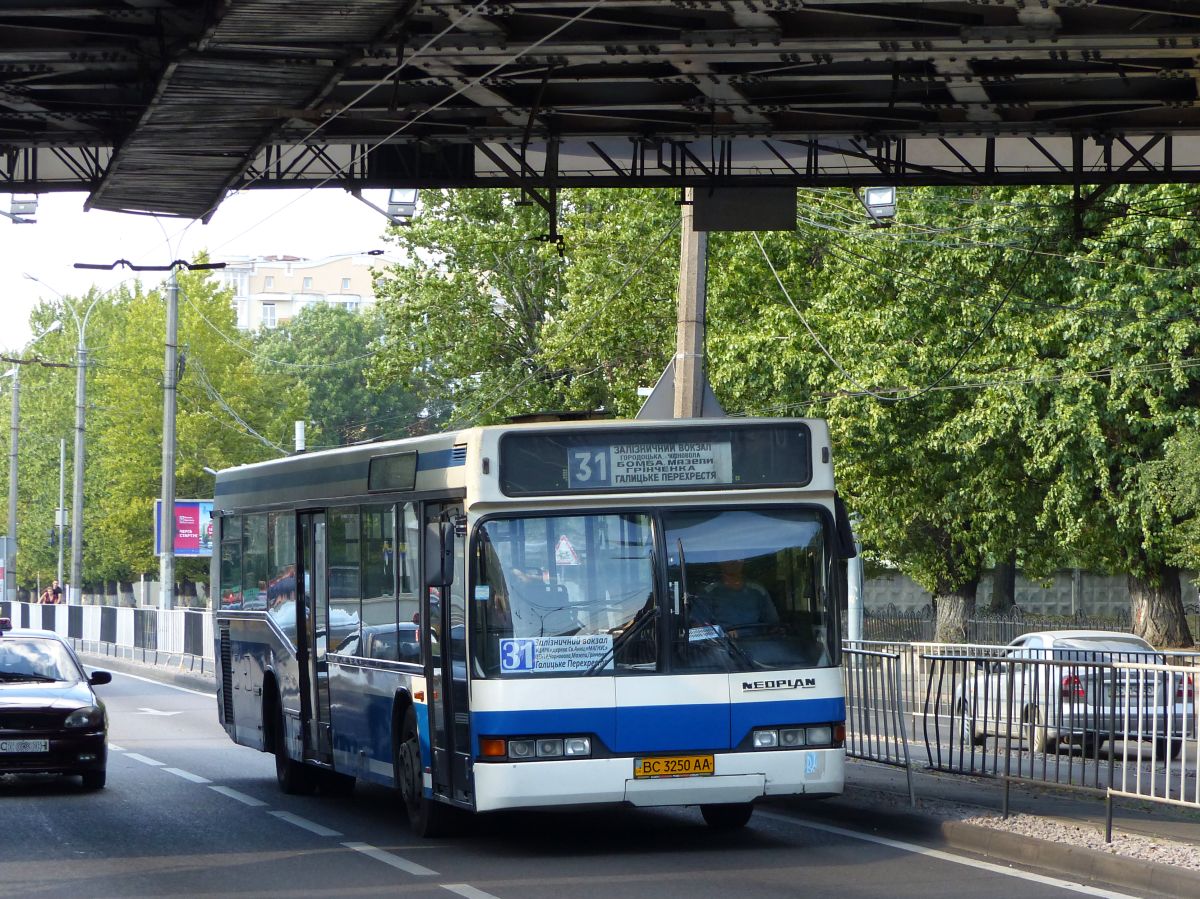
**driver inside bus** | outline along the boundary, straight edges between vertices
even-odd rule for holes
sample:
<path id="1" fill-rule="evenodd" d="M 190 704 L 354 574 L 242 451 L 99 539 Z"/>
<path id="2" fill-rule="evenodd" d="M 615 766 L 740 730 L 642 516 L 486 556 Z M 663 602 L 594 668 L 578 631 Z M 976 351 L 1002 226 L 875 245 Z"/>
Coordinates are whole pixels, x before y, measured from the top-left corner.
<path id="1" fill-rule="evenodd" d="M 780 620 L 777 610 L 767 590 L 755 581 L 747 580 L 744 573 L 744 559 L 730 559 L 719 563 L 720 580 L 707 586 L 700 598 L 701 609 L 710 616 L 713 622 L 728 631 L 749 626 L 777 626 Z"/>

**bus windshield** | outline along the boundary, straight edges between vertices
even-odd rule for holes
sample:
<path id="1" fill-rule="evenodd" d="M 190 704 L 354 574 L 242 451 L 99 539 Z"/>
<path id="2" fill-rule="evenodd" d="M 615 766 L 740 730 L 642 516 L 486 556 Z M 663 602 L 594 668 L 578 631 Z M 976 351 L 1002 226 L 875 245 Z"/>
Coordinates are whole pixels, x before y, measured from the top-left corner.
<path id="1" fill-rule="evenodd" d="M 653 517 L 649 513 L 587 514 L 491 519 L 481 525 L 476 542 L 472 644 L 478 676 L 581 675 L 641 671 L 744 671 L 818 667 L 836 665 L 833 595 L 826 528 L 819 512 L 811 510 L 706 509 L 663 511 L 658 528 L 665 537 L 667 598 L 657 595 Z"/>
<path id="2" fill-rule="evenodd" d="M 664 513 L 669 588 L 673 597 L 672 666 L 677 669 L 742 671 L 831 666 L 836 662 L 833 593 L 830 583 L 830 557 L 821 516 L 813 510 L 686 510 Z"/>
<path id="3" fill-rule="evenodd" d="M 621 640 L 621 636 L 648 617 L 657 615 L 651 519 L 644 514 L 597 514 L 488 520 L 481 528 L 477 542 L 473 641 L 478 667 L 485 676 L 584 673 L 594 668 L 634 667 L 656 668 L 657 658 L 655 627 L 638 625 L 642 638 Z"/>

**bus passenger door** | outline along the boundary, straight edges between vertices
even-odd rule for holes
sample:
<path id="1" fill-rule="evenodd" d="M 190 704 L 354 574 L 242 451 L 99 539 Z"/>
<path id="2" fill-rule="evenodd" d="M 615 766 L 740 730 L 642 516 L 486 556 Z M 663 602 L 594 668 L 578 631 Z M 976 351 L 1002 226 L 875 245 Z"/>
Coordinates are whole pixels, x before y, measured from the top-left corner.
<path id="1" fill-rule="evenodd" d="M 434 792 L 462 802 L 472 801 L 472 787 L 470 779 L 470 739 L 466 649 L 466 592 L 465 535 L 459 533 L 454 521 L 462 519 L 463 510 L 460 504 L 429 503 L 425 507 L 425 540 L 437 541 L 438 547 L 452 565 L 452 584 L 430 584 L 423 597 L 422 620 L 432 624 L 421 633 L 426 649 Z M 426 561 L 436 556 L 437 552 L 425 552 Z"/>
<path id="2" fill-rule="evenodd" d="M 327 762 L 331 760 L 331 745 L 329 725 L 329 693 L 326 654 L 329 649 L 325 514 L 321 512 L 306 512 L 299 515 L 298 589 L 302 595 L 303 615 L 303 630 L 308 649 L 307 662 L 303 667 L 301 687 L 308 697 L 307 706 L 310 712 L 305 728 L 305 742 L 308 755 Z"/>

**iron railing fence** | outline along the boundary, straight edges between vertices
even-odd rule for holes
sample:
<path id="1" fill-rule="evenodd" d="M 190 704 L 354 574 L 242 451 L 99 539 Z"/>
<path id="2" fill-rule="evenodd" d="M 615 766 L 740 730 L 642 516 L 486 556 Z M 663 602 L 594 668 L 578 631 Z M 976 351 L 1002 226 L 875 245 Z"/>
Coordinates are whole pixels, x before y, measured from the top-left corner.
<path id="1" fill-rule="evenodd" d="M 901 692 L 900 653 L 845 648 L 843 652 L 843 668 L 847 708 L 846 751 L 848 756 L 904 768 L 907 776 L 910 803 L 915 804 L 908 736 Z"/>
<path id="2" fill-rule="evenodd" d="M 1200 683 L 1200 653 L 1028 648 L 990 645 L 857 641 L 845 643 L 847 674 L 847 743 L 849 755 L 880 761 L 876 756 L 900 757 L 899 748 L 890 743 L 886 750 L 861 741 L 877 733 L 893 701 L 905 726 L 896 732 L 911 735 L 910 756 L 933 771 L 998 778 L 1005 785 L 1004 804 L 1007 812 L 1007 784 L 1024 780 L 1099 793 L 1111 797 L 1128 797 L 1200 807 L 1200 721 L 1195 690 Z M 891 680 L 863 676 L 853 667 L 862 659 L 880 658 L 895 669 Z"/>
<path id="3" fill-rule="evenodd" d="M 1109 795 L 1130 797 L 1200 808 L 1200 709 L 1196 689 L 1200 681 L 1200 670 L 1192 657 L 1190 665 L 1141 665 L 1119 662 L 1113 664 L 1117 696 L 1164 695 L 1171 711 L 1162 722 L 1128 703 L 1123 704 L 1117 717 L 1120 733 L 1144 734 L 1151 723 L 1157 728 L 1152 735 L 1154 755 L 1164 764 L 1161 772 L 1154 764 L 1148 770 L 1144 765 L 1132 763 L 1141 760 L 1130 755 L 1131 741 L 1121 743 L 1120 776 L 1109 785 Z"/>

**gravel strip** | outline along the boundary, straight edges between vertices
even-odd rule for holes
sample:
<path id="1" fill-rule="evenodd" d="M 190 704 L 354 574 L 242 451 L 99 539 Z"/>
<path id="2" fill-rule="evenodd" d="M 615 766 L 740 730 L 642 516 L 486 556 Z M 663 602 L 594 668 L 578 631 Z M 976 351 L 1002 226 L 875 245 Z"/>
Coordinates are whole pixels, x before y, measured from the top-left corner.
<path id="1" fill-rule="evenodd" d="M 946 821 L 958 821 L 971 825 L 986 827 L 1039 839 L 1092 849 L 1118 856 L 1200 871 L 1200 846 L 1170 840 L 1120 832 L 1114 828 L 1113 841 L 1107 844 L 1100 828 L 1047 817 L 1024 814 L 1010 815 L 1006 820 L 998 813 L 975 806 L 946 800 L 918 798 L 916 813 Z M 852 798 L 856 803 L 876 808 L 884 806 L 898 812 L 913 812 L 906 797 L 882 791 Z"/>

